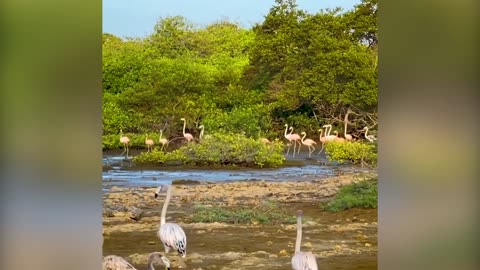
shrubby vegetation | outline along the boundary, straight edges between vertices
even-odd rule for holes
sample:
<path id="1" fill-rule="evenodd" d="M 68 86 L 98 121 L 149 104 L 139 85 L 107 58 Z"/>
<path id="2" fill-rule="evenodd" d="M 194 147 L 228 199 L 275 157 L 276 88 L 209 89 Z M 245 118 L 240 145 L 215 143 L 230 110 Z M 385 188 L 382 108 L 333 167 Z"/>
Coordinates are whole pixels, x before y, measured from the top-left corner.
<path id="1" fill-rule="evenodd" d="M 253 139 L 263 135 L 270 139 L 283 138 L 283 125 L 287 123 L 307 132 L 315 131 L 325 123 L 333 123 L 334 129 L 343 130 L 342 116 L 349 107 L 356 112 L 350 119 L 349 133 L 358 135 L 364 126 L 374 126 L 376 122 L 377 92 L 377 35 L 376 12 L 377 0 L 364 0 L 351 11 L 343 12 L 338 9 L 326 10 L 313 14 L 300 10 L 293 0 L 276 0 L 263 22 L 248 30 L 235 23 L 224 20 L 199 28 L 181 16 L 161 18 L 155 26 L 153 34 L 143 38 L 120 38 L 107 33 L 103 34 L 103 119 L 104 149 L 122 147 L 112 139 L 122 130 L 133 138 L 132 146 L 144 147 L 142 136 L 146 133 L 157 133 L 161 128 L 169 139 L 181 136 L 182 126 L 181 117 L 187 118 L 187 131 L 198 137 L 198 126 L 203 124 L 207 133 L 241 133 Z"/>
<path id="2" fill-rule="evenodd" d="M 249 138 L 242 134 L 223 134 L 216 133 L 205 136 L 200 143 L 187 143 L 174 151 L 166 153 L 156 150 L 149 153 L 145 152 L 135 157 L 133 160 L 139 163 L 149 163 L 162 164 L 169 161 L 176 161 L 191 165 L 234 165 L 264 167 L 272 167 L 281 165 L 285 159 L 283 155 L 283 143 L 276 141 L 269 144 L 262 144 L 258 139 Z"/>
<path id="3" fill-rule="evenodd" d="M 377 186 L 377 178 L 355 183 L 341 187 L 339 191 L 335 196 L 333 200 L 327 203 L 324 207 L 327 211 L 336 212 L 345 210 L 356 207 L 359 208 L 377 208 L 378 195 Z"/>
<path id="4" fill-rule="evenodd" d="M 349 161 L 355 164 L 357 163 L 366 164 L 371 164 L 375 165 L 377 160 L 377 156 L 376 145 L 370 143 L 362 142 L 329 142 L 325 144 L 325 149 L 327 156 L 327 158 L 331 161 L 342 163 L 346 161 Z"/>
<path id="5" fill-rule="evenodd" d="M 265 224 L 292 224 L 296 222 L 296 218 L 292 215 L 290 215 L 281 209 L 275 201 L 268 201 L 256 207 L 246 207 L 234 209 L 218 207 L 207 207 L 200 205 L 196 205 L 194 208 L 194 212 L 192 218 L 192 222 L 206 222 L 204 223 L 220 222 L 234 224 L 250 224 L 254 223 Z"/>

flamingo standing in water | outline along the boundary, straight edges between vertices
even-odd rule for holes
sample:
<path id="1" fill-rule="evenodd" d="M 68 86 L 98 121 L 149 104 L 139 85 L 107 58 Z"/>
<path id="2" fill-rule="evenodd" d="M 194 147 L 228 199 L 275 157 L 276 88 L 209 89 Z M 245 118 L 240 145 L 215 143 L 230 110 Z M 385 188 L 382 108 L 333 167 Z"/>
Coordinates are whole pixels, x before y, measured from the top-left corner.
<path id="1" fill-rule="evenodd" d="M 311 154 L 315 149 L 316 148 L 312 145 L 316 144 L 316 142 L 310 139 L 308 139 L 304 140 L 304 139 L 306 136 L 306 132 L 302 132 L 303 137 L 301 139 L 301 143 L 307 146 L 309 150 L 309 159 L 311 155 Z"/>
<path id="2" fill-rule="evenodd" d="M 121 128 L 120 131 L 120 141 L 123 145 L 124 143 L 124 151 L 120 154 L 123 155 L 126 151 L 126 158 L 128 158 L 128 146 L 130 141 L 129 137 L 125 136 L 123 136 L 123 132 Z"/>
<path id="3" fill-rule="evenodd" d="M 301 140 L 301 138 L 299 134 L 295 133 L 293 133 L 293 126 L 291 126 L 289 127 L 290 133 L 289 132 L 290 137 L 294 143 L 298 143 L 299 147 L 298 146 L 298 150 L 297 154 L 298 153 L 300 152 L 300 148 L 302 143 L 300 142 Z"/>
<path id="4" fill-rule="evenodd" d="M 368 131 L 369 129 L 368 127 L 364 127 L 365 132 L 364 137 L 368 140 L 373 143 L 376 140 L 378 139 L 373 135 L 368 135 Z"/>
<path id="5" fill-rule="evenodd" d="M 286 155 L 288 156 L 292 141 L 291 134 L 287 134 L 288 126 L 288 124 L 285 124 L 285 128 L 284 137 L 289 141 L 288 146 L 287 153 Z M 293 156 L 295 155 L 296 143 L 294 143 L 294 149 Z"/>
<path id="6" fill-rule="evenodd" d="M 303 213 L 300 209 L 297 212 L 297 235 L 295 247 L 295 253 L 291 261 L 293 270 L 318 270 L 318 268 L 315 256 L 310 252 L 301 252 L 300 249 L 302 237 L 302 217 Z"/>
<path id="7" fill-rule="evenodd" d="M 147 152 L 150 152 L 151 150 L 152 147 L 153 149 L 154 141 L 152 139 L 148 139 L 148 134 L 146 134 L 145 143 L 147 147 Z"/>
<path id="8" fill-rule="evenodd" d="M 103 258 L 102 266 L 102 270 L 137 270 L 132 265 L 120 256 L 112 255 L 108 255 Z M 160 265 L 164 265 L 166 270 L 170 270 L 171 263 L 168 258 L 164 256 L 159 252 L 154 252 L 149 254 L 148 259 L 147 270 L 154 270 L 153 263 L 156 262 L 160 264 Z"/>
<path id="9" fill-rule="evenodd" d="M 176 251 L 180 255 L 182 259 L 186 257 L 187 240 L 186 235 L 183 229 L 176 223 L 166 223 L 166 213 L 170 199 L 171 199 L 172 185 L 169 185 L 166 189 L 166 196 L 164 204 L 162 209 L 160 223 L 160 227 L 158 233 L 158 235 L 165 248 L 165 252 L 168 253 L 172 249 Z M 161 185 L 155 192 L 155 199 L 159 194 L 165 190 L 165 186 Z"/>
<path id="10" fill-rule="evenodd" d="M 162 145 L 161 150 L 164 150 L 165 146 L 168 144 L 168 140 L 166 138 L 162 138 L 163 132 L 164 131 L 160 129 L 159 138 L 159 143 Z"/>
<path id="11" fill-rule="evenodd" d="M 184 123 L 183 130 L 183 134 L 184 138 L 188 141 L 186 142 L 191 142 L 189 141 L 193 140 L 193 138 L 192 134 L 188 133 L 185 133 L 186 123 L 186 122 L 185 118 L 181 118 L 180 121 L 181 119 Z"/>
<path id="12" fill-rule="evenodd" d="M 323 151 L 325 144 L 327 141 L 327 140 L 326 136 L 323 136 L 322 138 L 323 130 L 324 129 L 318 129 L 319 133 L 320 132 L 319 136 L 319 140 L 322 144 L 322 147 L 318 153 L 319 154 Z"/>

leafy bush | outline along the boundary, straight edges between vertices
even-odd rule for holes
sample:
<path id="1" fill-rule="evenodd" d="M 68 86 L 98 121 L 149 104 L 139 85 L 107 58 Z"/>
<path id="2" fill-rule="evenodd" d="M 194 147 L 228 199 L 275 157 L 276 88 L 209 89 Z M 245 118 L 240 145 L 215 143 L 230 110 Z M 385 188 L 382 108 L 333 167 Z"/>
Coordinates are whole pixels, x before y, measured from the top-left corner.
<path id="1" fill-rule="evenodd" d="M 329 142 L 325 144 L 325 149 L 327 156 L 330 161 L 334 161 L 342 163 L 346 161 L 350 161 L 355 164 L 356 163 L 362 162 L 362 166 L 364 162 L 376 164 L 377 156 L 376 149 L 375 145 L 361 142 Z"/>
<path id="2" fill-rule="evenodd" d="M 194 212 L 192 218 L 192 222 L 206 222 L 204 223 L 220 222 L 234 224 L 242 223 L 245 224 L 257 223 L 264 224 L 274 224 L 283 223 L 292 224 L 296 222 L 296 218 L 293 216 L 286 213 L 273 201 L 267 201 L 261 205 L 254 207 L 230 209 L 219 207 L 207 207 L 200 205 L 196 205 L 194 208 Z"/>
<path id="3" fill-rule="evenodd" d="M 163 164 L 167 162 L 180 162 L 184 163 L 186 159 L 186 157 L 183 152 L 177 149 L 177 150 L 171 152 L 167 152 L 161 151 L 158 149 L 154 149 L 153 151 L 149 152 L 143 152 L 140 154 L 134 157 L 133 160 L 138 163 L 162 164 Z"/>
<path id="4" fill-rule="evenodd" d="M 355 183 L 341 187 L 333 200 L 326 204 L 324 208 L 328 211 L 333 212 L 337 212 L 356 207 L 361 208 L 377 208 L 377 179 L 371 179 L 371 180 Z"/>
<path id="5" fill-rule="evenodd" d="M 281 165 L 285 159 L 283 155 L 283 145 L 280 141 L 275 141 L 270 144 L 264 144 L 257 140 L 252 138 L 248 138 L 241 134 L 211 134 L 202 139 L 201 143 L 189 143 L 172 152 L 166 154 L 158 153 L 155 151 L 148 153 L 143 153 L 138 156 L 134 160 L 140 163 L 164 163 L 167 161 L 180 161 L 185 164 L 196 165 L 231 165 L 269 167 Z"/>

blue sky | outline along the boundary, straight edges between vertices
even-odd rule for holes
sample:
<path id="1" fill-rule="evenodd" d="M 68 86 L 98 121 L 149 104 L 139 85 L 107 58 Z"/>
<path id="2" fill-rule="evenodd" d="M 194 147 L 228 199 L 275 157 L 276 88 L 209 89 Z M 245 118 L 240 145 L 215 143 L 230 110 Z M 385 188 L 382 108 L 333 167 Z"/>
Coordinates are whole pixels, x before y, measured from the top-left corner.
<path id="1" fill-rule="evenodd" d="M 103 32 L 112 34 L 123 37 L 144 37 L 152 33 L 154 25 L 160 17 L 180 15 L 185 17 L 195 24 L 202 26 L 210 24 L 223 18 L 227 18 L 231 21 L 237 22 L 246 27 L 251 27 L 254 23 L 261 22 L 273 4 L 275 0 L 103 0 Z M 315 13 L 322 9 L 328 8 L 341 7 L 346 10 L 352 9 L 354 5 L 360 4 L 360 0 L 297 0 L 298 7 L 311 13 Z"/>

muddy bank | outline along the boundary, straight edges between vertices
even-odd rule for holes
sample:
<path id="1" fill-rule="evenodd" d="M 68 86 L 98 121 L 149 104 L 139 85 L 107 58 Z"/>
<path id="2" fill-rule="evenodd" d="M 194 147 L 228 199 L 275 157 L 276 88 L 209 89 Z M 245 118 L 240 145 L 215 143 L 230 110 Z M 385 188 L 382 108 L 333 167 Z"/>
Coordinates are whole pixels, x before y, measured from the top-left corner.
<path id="1" fill-rule="evenodd" d="M 194 205 L 233 207 L 243 206 L 254 207 L 267 200 L 276 201 L 285 211 L 293 216 L 297 209 L 303 209 L 305 216 L 302 250 L 314 252 L 321 269 L 376 269 L 377 239 L 377 209 L 353 209 L 339 213 L 329 213 L 322 210 L 318 205 L 331 198 L 341 186 L 355 182 L 366 180 L 373 175 L 363 174 L 349 174 L 305 182 L 282 182 L 250 181 L 215 183 L 188 183 L 175 185 L 167 216 L 167 221 L 179 223 L 185 230 L 188 240 L 187 257 L 186 261 L 188 269 L 291 269 L 290 260 L 293 253 L 296 233 L 296 227 L 292 224 L 266 225 L 252 224 L 192 223 L 191 218 Z M 159 225 L 159 218 L 164 196 L 155 199 L 153 195 L 155 188 L 145 187 L 126 188 L 122 187 L 112 187 L 104 196 L 104 216 L 103 220 L 104 254 L 115 254 L 125 257 L 139 269 L 146 269 L 146 255 L 153 251 L 165 251 L 156 235 Z M 168 256 L 174 264 L 173 270 L 178 268 L 178 256 L 171 252 Z M 137 221 L 130 218 L 139 217 Z"/>

